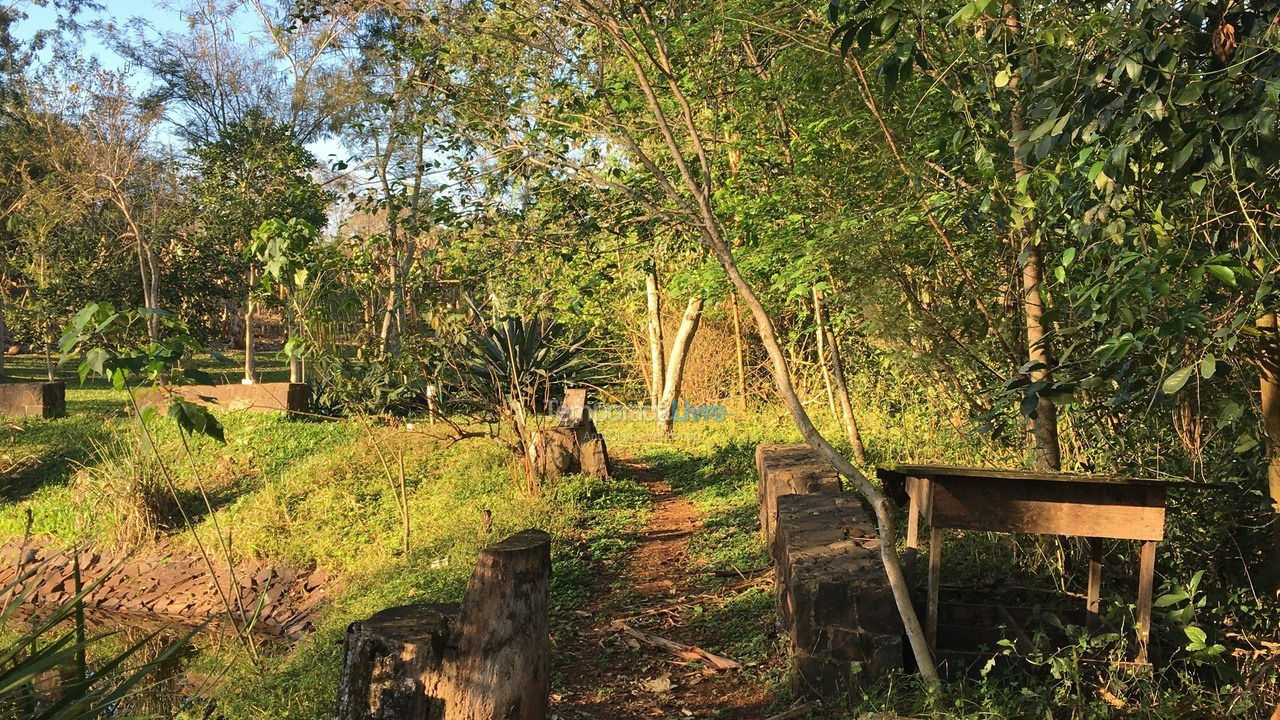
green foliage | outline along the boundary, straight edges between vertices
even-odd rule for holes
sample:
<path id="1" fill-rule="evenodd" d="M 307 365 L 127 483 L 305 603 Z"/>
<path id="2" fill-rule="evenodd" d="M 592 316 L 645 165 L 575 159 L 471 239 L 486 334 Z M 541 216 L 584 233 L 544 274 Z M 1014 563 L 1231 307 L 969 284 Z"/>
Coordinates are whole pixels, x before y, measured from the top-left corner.
<path id="1" fill-rule="evenodd" d="M 110 714 L 132 695 L 140 691 L 169 659 L 175 656 L 190 639 L 190 634 L 167 646 L 158 656 L 140 663 L 135 662 L 140 654 L 158 635 L 156 631 L 105 658 L 90 672 L 84 661 L 87 652 L 105 645 L 113 633 L 86 634 L 83 599 L 110 575 L 105 575 L 42 617 L 26 622 L 16 617 L 16 611 L 30 591 L 29 582 L 39 574 L 41 567 L 31 567 L 2 589 L 9 599 L 0 613 L 0 626 L 6 630 L 5 640 L 0 650 L 0 717 L 24 718 L 28 720 L 93 720 Z M 36 685 L 50 673 L 56 673 L 60 679 L 56 688 L 40 692 Z"/>
<path id="2" fill-rule="evenodd" d="M 162 390 L 165 386 L 179 384 L 188 378 L 208 381 L 208 375 L 194 368 L 182 369 L 182 363 L 201 349 L 189 335 L 185 325 L 163 312 L 146 309 L 118 311 L 109 303 L 90 303 L 74 316 L 59 342 L 64 359 L 81 352 L 84 356 L 77 371 L 82 385 L 90 376 L 108 379 L 116 391 L 128 393 L 129 400 L 144 421 L 156 409 L 152 404 L 138 409 L 134 389 L 142 382 Z M 208 409 L 175 396 L 168 396 L 167 414 L 183 432 L 203 435 L 225 443 L 225 437 L 221 423 Z M 157 318 L 168 332 L 165 337 L 140 343 L 137 338 L 148 322 Z"/>

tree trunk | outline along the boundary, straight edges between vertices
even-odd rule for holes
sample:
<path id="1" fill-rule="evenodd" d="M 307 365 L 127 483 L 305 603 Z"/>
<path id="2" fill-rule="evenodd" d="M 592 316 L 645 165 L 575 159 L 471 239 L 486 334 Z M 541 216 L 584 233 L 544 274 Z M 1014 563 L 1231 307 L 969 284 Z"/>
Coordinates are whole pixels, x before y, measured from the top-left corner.
<path id="1" fill-rule="evenodd" d="M 866 462 L 865 449 L 855 415 L 854 415 L 843 366 L 839 344 L 833 331 L 828 324 L 827 329 L 828 346 L 830 350 L 833 377 L 835 381 L 837 397 L 839 401 L 845 426 L 847 440 L 851 448 L 851 452 L 856 463 L 865 466 Z"/>
<path id="2" fill-rule="evenodd" d="M 1269 495 L 1276 513 L 1280 515 L 1280 334 L 1276 312 L 1267 312 L 1257 319 L 1257 324 L 1262 334 L 1259 368 L 1260 382 L 1260 412 L 1266 437 L 1267 467 L 1267 482 Z M 1272 567 L 1275 573 L 1275 583 L 1280 586 L 1280 518 L 1275 523 Z"/>
<path id="3" fill-rule="evenodd" d="M 0 285 L 0 377 L 4 376 L 6 369 L 6 358 L 9 346 L 9 331 L 5 314 L 6 306 L 6 296 L 8 289 L 5 285 Z"/>
<path id="4" fill-rule="evenodd" d="M 704 302 L 702 298 L 698 297 L 689 300 L 680 325 L 674 338 L 665 371 L 665 381 L 660 403 L 660 416 L 658 420 L 660 431 L 665 435 L 672 431 L 686 365 L 687 354 L 699 324 Z"/>
<path id="5" fill-rule="evenodd" d="M 659 412 L 661 397 L 665 385 L 664 366 L 665 344 L 663 334 L 661 311 L 661 299 L 659 294 L 656 270 L 649 270 L 645 275 L 648 325 L 649 351 L 651 372 L 649 392 L 651 407 L 655 413 Z"/>
<path id="6" fill-rule="evenodd" d="M 295 344 L 300 335 L 297 313 L 286 305 L 287 341 L 292 349 L 289 358 L 290 383 L 301 383 L 305 381 L 303 375 L 302 358 Z"/>
<path id="7" fill-rule="evenodd" d="M 825 347 L 827 334 L 821 306 L 821 294 L 816 286 L 812 290 L 816 345 L 819 366 L 823 381 L 829 408 L 833 421 L 839 422 L 839 416 L 836 409 L 835 397 L 833 391 L 830 373 L 828 367 Z"/>
<path id="8" fill-rule="evenodd" d="M 739 410 L 745 412 L 746 407 L 744 345 L 741 327 L 741 321 L 737 294 L 731 291 L 730 296 L 732 302 L 737 370 Z"/>
<path id="9" fill-rule="evenodd" d="M 245 352 L 244 367 L 244 377 L 243 382 L 247 384 L 253 384 L 256 380 L 255 338 L 253 289 L 255 274 L 251 267 L 248 273 L 248 284 L 249 290 L 247 295 L 244 316 L 244 348 Z"/>
<path id="10" fill-rule="evenodd" d="M 1021 277 L 1021 290 L 1029 363 L 1043 365 L 1029 374 L 1033 383 L 1049 379 L 1052 366 L 1047 327 L 1043 320 L 1045 305 L 1042 285 L 1044 274 L 1044 260 L 1032 220 L 1028 220 L 1020 231 L 1016 231 L 1020 237 L 1020 254 L 1024 259 Z M 1035 466 L 1039 470 L 1058 470 L 1061 466 L 1061 459 L 1056 406 L 1051 399 L 1042 394 L 1038 397 L 1035 417 L 1028 424 Z M 1023 143 L 1017 138 L 1024 130 L 1019 85 L 1019 74 L 1016 67 L 1007 86 L 1015 98 L 1010 111 L 1010 147 L 1015 180 L 1021 181 L 1028 175 L 1029 169 L 1022 158 Z M 1016 0 L 1010 0 L 1004 5 L 1006 29 L 1016 37 L 1022 31 Z"/>

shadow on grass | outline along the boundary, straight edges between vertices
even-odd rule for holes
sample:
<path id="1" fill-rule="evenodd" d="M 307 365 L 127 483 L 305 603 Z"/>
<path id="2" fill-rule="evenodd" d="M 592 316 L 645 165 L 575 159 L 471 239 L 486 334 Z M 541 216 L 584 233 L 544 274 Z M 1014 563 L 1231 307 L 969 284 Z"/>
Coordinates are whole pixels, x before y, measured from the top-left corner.
<path id="1" fill-rule="evenodd" d="M 95 447 L 108 439 L 111 433 L 99 418 L 77 417 L 55 420 L 31 420 L 21 424 L 13 436 L 14 444 L 11 452 L 16 468 L 0 487 L 0 500 L 15 502 L 25 499 L 42 486 L 66 484 L 79 466 L 92 461 Z"/>

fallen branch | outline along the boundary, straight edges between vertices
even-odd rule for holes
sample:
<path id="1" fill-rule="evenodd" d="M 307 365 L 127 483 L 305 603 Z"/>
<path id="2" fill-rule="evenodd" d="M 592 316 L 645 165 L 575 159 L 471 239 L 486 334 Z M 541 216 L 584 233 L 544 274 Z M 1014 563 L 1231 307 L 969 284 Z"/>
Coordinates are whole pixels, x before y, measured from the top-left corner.
<path id="1" fill-rule="evenodd" d="M 765 720 L 789 720 L 800 717 L 813 711 L 811 703 L 804 703 L 781 713 L 774 715 Z"/>
<path id="2" fill-rule="evenodd" d="M 743 669 L 741 664 L 728 658 L 691 646 L 638 630 L 621 621 L 614 621 L 613 628 L 638 640 L 651 645 L 668 651 L 685 660 L 706 662 L 713 670 L 718 671 Z"/>

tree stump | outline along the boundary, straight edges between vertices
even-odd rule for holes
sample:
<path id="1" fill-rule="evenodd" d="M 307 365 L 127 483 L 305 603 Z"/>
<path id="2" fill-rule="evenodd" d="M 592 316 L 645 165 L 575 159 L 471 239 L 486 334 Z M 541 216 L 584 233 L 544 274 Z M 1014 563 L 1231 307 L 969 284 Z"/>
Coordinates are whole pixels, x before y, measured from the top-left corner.
<path id="1" fill-rule="evenodd" d="M 548 624 L 550 561 L 550 537 L 540 530 L 526 530 L 481 551 L 460 605 L 415 605 L 389 609 L 348 627 L 339 693 L 338 720 L 545 720 L 550 678 L 550 646 Z"/>
<path id="2" fill-rule="evenodd" d="M 344 659 L 339 687 L 338 720 L 441 720 L 444 716 L 440 703 L 426 693 L 423 684 L 424 678 L 439 673 L 445 658 L 445 650 L 458 610 L 457 604 L 433 604 L 396 607 L 384 610 L 363 621 L 352 623 L 346 631 Z"/>
<path id="3" fill-rule="evenodd" d="M 538 530 L 526 530 L 482 551 L 465 592 L 449 656 L 443 671 L 442 693 L 447 720 L 542 720 L 546 717 L 550 678 L 550 648 L 548 620 L 550 568 L 550 535 Z"/>

